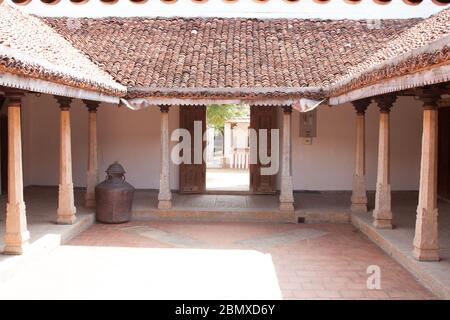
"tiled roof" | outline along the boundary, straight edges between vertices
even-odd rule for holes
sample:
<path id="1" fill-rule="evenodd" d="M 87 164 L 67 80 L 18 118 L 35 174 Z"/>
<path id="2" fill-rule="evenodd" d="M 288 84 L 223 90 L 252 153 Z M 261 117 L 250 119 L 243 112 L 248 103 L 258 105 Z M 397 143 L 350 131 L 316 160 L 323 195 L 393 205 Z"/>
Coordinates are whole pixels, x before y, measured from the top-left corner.
<path id="1" fill-rule="evenodd" d="M 335 83 L 327 90 L 329 95 L 336 95 L 381 81 L 426 69 L 436 65 L 450 63 L 450 7 L 406 30 L 400 35 L 387 43 L 384 47 L 369 57 L 370 58 L 355 66 L 349 68 L 345 75 L 336 79 Z"/>
<path id="2" fill-rule="evenodd" d="M 265 98 L 270 99 L 320 98 L 339 94 L 377 82 L 449 61 L 450 8 L 428 19 L 388 20 L 379 21 L 219 18 L 40 18 L 28 15 L 6 5 L 0 5 L 0 72 L 8 72 L 117 96 L 194 99 L 198 98 L 225 99 Z"/>
<path id="3" fill-rule="evenodd" d="M 126 88 L 114 81 L 112 77 L 100 69 L 81 52 L 76 49 L 53 29 L 40 19 L 26 14 L 3 3 L 0 7 L 0 71 L 58 83 L 73 87 L 80 88 L 117 96 L 125 94 Z"/>
<path id="4" fill-rule="evenodd" d="M 95 19 L 45 18 L 50 25 L 116 80 L 128 88 L 129 97 L 156 96 L 161 97 L 178 95 L 194 97 L 212 95 L 211 89 L 216 89 L 214 97 L 232 95 L 286 96 L 291 89 L 326 86 L 347 72 L 348 68 L 359 64 L 407 28 L 412 27 L 420 21 L 416 19 L 402 20 L 383 20 L 381 28 L 366 21 L 344 20 L 256 19 L 230 18 L 109 18 Z"/>

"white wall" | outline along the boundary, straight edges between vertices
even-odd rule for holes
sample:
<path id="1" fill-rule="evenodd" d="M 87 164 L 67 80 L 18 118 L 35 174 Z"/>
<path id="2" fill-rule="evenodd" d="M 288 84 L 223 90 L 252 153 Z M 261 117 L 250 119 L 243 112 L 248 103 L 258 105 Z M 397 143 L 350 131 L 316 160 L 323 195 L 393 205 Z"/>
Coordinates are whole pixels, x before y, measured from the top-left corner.
<path id="1" fill-rule="evenodd" d="M 127 180 L 138 188 L 158 188 L 160 167 L 160 112 L 158 108 L 150 108 L 139 111 L 133 111 L 113 105 L 102 103 L 98 111 L 99 177 L 103 180 L 108 165 L 115 161 L 119 161 L 125 168 Z M 59 168 L 59 109 L 55 99 L 51 96 L 45 95 L 38 97 L 29 94 L 24 101 L 23 115 L 24 121 L 24 181 L 26 185 L 57 185 Z M 71 111 L 73 172 L 74 186 L 85 186 L 86 180 L 88 141 L 88 113 L 86 108 L 80 100 L 73 100 Z M 170 130 L 175 129 L 178 123 L 178 107 L 172 107 L 170 111 Z M 171 168 L 172 176 L 171 182 L 173 188 L 178 188 L 178 169 L 174 164 Z"/>
<path id="2" fill-rule="evenodd" d="M 299 112 L 293 110 L 293 121 L 292 125 L 293 135 L 292 144 L 294 189 L 299 190 L 350 190 L 352 186 L 352 176 L 354 163 L 355 135 L 355 112 L 353 107 L 349 104 L 330 107 L 321 105 L 318 110 L 317 121 L 317 136 L 310 145 L 303 144 L 299 134 Z M 418 190 L 419 178 L 421 136 L 421 104 L 409 97 L 401 97 L 391 111 L 391 187 L 396 190 Z M 367 189 L 375 190 L 376 181 L 378 136 L 378 119 L 379 111 L 375 104 L 371 104 L 366 113 L 366 163 Z"/>
<path id="3" fill-rule="evenodd" d="M 353 170 L 355 137 L 355 112 L 350 104 L 332 107 L 319 106 L 317 136 L 311 145 L 304 145 L 299 137 L 299 112 L 293 111 L 292 163 L 293 167 L 294 189 L 299 190 L 350 190 Z M 158 188 L 160 164 L 160 110 L 154 107 L 138 111 L 133 111 L 108 104 L 101 104 L 98 113 L 99 168 L 101 180 L 108 165 L 116 160 L 123 164 L 127 172 L 127 180 L 137 188 Z M 48 95 L 29 95 L 25 98 L 23 112 L 24 166 L 24 180 L 26 185 L 58 185 L 59 149 L 59 110 L 54 98 Z M 392 189 L 397 190 L 413 190 L 418 188 L 420 158 L 421 112 L 420 104 L 411 98 L 400 98 L 391 112 Z M 84 186 L 87 167 L 88 129 L 88 112 L 80 100 L 74 100 L 71 111 L 73 163 L 74 182 L 75 186 Z M 372 104 L 367 111 L 367 133 L 366 140 L 368 189 L 375 189 L 377 157 L 378 129 L 378 109 Z M 171 107 L 169 114 L 170 131 L 179 126 L 178 107 Z M 178 167 L 171 165 L 171 188 L 178 189 Z M 280 124 L 282 115 L 280 110 Z"/>

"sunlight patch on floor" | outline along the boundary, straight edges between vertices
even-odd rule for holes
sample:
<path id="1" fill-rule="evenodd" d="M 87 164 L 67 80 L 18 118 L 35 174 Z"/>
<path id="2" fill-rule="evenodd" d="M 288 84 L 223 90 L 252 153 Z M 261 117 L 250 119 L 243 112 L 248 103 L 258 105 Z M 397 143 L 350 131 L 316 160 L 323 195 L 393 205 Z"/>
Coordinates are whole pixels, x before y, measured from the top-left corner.
<path id="1" fill-rule="evenodd" d="M 252 250 L 183 249 L 97 247 L 71 246 L 62 246 L 17 274 L 0 289 L 0 299 L 22 298 L 27 299 L 281 299 L 281 293 L 271 255 Z"/>
<path id="2" fill-rule="evenodd" d="M 206 171 L 206 189 L 209 190 L 232 191 L 249 191 L 249 171 L 241 169 L 216 169 L 208 168 Z"/>

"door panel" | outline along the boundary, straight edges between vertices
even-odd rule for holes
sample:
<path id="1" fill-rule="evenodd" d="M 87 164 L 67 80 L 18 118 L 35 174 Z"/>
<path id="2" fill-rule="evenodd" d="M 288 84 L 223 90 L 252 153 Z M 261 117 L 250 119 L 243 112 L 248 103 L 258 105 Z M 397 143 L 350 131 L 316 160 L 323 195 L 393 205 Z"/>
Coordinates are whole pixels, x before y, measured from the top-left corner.
<path id="1" fill-rule="evenodd" d="M 267 155 L 271 156 L 271 129 L 278 129 L 277 113 L 278 109 L 273 106 L 251 106 L 250 117 L 250 128 L 255 129 L 257 133 L 257 148 L 259 149 L 260 144 L 259 137 L 259 129 L 267 129 L 268 133 L 267 138 Z M 256 164 L 250 164 L 250 191 L 254 193 L 265 194 L 272 194 L 276 192 L 276 175 L 261 175 L 260 171 L 261 167 L 270 167 L 270 164 L 262 165 L 259 158 L 259 150 L 256 151 L 258 155 Z"/>
<path id="2" fill-rule="evenodd" d="M 439 108 L 438 111 L 438 192 L 439 196 L 450 199 L 450 107 L 446 107 L 444 108 Z"/>
<path id="3" fill-rule="evenodd" d="M 180 193 L 201 193 L 205 191 L 206 181 L 206 164 L 203 158 L 203 152 L 206 146 L 206 142 L 203 139 L 203 135 L 206 130 L 206 106 L 180 106 L 180 127 L 189 130 L 191 137 L 191 150 L 184 150 L 181 152 L 191 152 L 191 164 L 180 164 L 179 176 L 180 180 Z M 201 154 L 202 155 L 201 164 L 194 164 L 194 152 L 195 154 L 194 145 L 194 121 L 202 121 Z"/>

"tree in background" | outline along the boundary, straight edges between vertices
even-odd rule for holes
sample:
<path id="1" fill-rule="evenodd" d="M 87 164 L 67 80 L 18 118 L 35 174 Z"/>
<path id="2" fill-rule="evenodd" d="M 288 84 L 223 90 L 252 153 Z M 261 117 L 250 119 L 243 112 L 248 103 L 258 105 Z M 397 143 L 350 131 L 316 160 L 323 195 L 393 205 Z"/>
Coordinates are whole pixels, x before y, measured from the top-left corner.
<path id="1" fill-rule="evenodd" d="M 223 133 L 224 129 L 225 122 L 231 119 L 238 117 L 242 117 L 249 116 L 250 110 L 248 105 L 232 104 L 211 104 L 213 105 L 208 105 L 207 110 L 207 122 L 208 126 L 211 126 Z"/>

